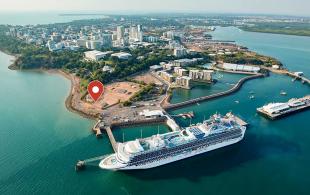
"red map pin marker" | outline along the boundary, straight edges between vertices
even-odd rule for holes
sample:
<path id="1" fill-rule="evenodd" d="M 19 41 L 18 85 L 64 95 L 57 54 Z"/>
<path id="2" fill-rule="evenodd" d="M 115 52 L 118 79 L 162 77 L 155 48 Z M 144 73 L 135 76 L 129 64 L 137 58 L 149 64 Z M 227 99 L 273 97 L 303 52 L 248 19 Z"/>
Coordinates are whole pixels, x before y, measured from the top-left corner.
<path id="1" fill-rule="evenodd" d="M 97 81 L 93 81 L 89 83 L 88 88 L 88 92 L 90 96 L 91 96 L 94 101 L 97 101 L 103 93 L 104 89 L 104 86 L 100 81 L 96 80 Z"/>

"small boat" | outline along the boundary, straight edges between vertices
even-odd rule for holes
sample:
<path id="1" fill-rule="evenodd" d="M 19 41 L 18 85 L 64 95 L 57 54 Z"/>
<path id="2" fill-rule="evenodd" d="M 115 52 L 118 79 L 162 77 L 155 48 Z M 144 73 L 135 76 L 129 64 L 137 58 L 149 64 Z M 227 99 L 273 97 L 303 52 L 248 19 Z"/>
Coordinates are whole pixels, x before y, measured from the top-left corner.
<path id="1" fill-rule="evenodd" d="M 241 103 L 237 100 L 237 101 L 234 102 L 237 104 Z"/>
<path id="2" fill-rule="evenodd" d="M 256 97 L 253 95 L 248 98 L 253 99 Z"/>
<path id="3" fill-rule="evenodd" d="M 280 95 L 286 96 L 288 94 L 286 92 L 282 90 L 280 93 Z"/>
<path id="4" fill-rule="evenodd" d="M 255 94 L 255 92 L 254 91 L 250 91 L 249 94 Z"/>

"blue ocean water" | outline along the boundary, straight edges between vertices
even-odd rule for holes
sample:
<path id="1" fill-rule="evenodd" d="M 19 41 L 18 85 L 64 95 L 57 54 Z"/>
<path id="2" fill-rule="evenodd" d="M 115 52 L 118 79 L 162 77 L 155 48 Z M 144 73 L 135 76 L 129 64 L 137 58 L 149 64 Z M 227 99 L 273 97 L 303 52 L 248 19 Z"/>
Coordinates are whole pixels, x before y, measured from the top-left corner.
<path id="1" fill-rule="evenodd" d="M 138 194 L 289 194 L 309 194 L 310 174 L 310 136 L 309 125 L 310 111 L 303 112 L 278 121 L 270 121 L 258 115 L 254 109 L 271 101 L 285 101 L 293 97 L 301 97 L 310 93 L 310 88 L 298 82 L 292 83 L 290 78 L 284 76 L 276 75 L 247 82 L 240 91 L 229 96 L 172 112 L 177 113 L 194 110 L 196 117 L 192 122 L 198 122 L 216 112 L 224 113 L 232 110 L 236 114 L 246 120 L 250 125 L 244 141 L 237 145 L 154 169 L 129 172 L 114 172 L 100 170 L 97 166 L 89 167 L 86 171 L 77 173 L 73 170 L 77 160 L 113 152 L 106 136 L 99 140 L 89 132 L 93 122 L 69 112 L 65 109 L 64 102 L 69 90 L 70 83 L 60 76 L 37 72 L 27 72 L 11 71 L 6 68 L 11 62 L 11 56 L 0 53 L 0 85 L 1 89 L 0 102 L 0 194 Z M 310 75 L 310 37 L 302 37 L 244 32 L 234 28 L 218 28 L 213 35 L 216 39 L 230 39 L 261 53 L 275 57 L 282 61 L 288 68 L 293 70 L 304 71 L 306 75 Z M 198 88 L 191 93 L 186 94 L 187 100 L 205 93 L 209 94 L 220 90 L 215 86 L 204 88 Z M 119 140 L 122 136 L 122 131 L 126 131 L 127 137 L 133 139 L 139 135 L 141 127 L 114 132 Z M 189 121 L 177 119 L 178 123 L 183 126 L 187 126 Z M 280 90 L 286 90 L 289 95 L 285 97 L 279 95 Z M 249 99 L 249 91 L 255 91 L 255 99 Z M 175 94 L 175 101 L 183 97 L 180 91 Z M 157 125 L 154 130 L 149 127 L 145 130 L 157 133 Z M 160 131 L 165 131 L 165 127 L 160 127 Z M 237 99 L 240 103 L 236 104 Z"/>

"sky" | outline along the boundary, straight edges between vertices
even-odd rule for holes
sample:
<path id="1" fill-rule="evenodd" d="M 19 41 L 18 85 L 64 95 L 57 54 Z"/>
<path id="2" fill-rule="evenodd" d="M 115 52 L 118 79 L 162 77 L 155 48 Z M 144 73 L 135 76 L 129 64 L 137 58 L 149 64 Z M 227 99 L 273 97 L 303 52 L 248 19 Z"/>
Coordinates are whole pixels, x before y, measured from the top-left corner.
<path id="1" fill-rule="evenodd" d="M 135 13 L 144 12 L 142 13 L 151 12 L 189 12 L 212 13 L 235 13 L 258 14 L 264 14 L 310 16 L 310 0 L 0 0 L 0 11 L 41 11 L 78 12 L 85 12 L 89 13 L 93 11 L 111 12 L 116 13 L 125 11 Z"/>

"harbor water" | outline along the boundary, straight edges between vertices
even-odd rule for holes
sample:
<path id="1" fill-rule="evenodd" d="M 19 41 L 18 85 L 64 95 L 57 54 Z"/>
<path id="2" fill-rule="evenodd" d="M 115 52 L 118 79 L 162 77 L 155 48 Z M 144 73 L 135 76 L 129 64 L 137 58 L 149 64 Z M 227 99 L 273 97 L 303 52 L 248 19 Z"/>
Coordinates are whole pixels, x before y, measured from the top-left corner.
<path id="1" fill-rule="evenodd" d="M 195 111 L 195 117 L 192 122 L 198 122 L 216 112 L 223 113 L 232 111 L 250 124 L 244 140 L 239 144 L 185 160 L 154 169 L 124 172 L 116 172 L 100 170 L 97 166 L 89 166 L 85 171 L 76 173 L 73 168 L 77 160 L 90 158 L 113 152 L 106 136 L 99 140 L 91 133 L 90 129 L 94 122 L 80 117 L 66 110 L 64 102 L 70 88 L 70 82 L 58 75 L 49 74 L 40 72 L 29 72 L 11 71 L 6 68 L 11 62 L 11 57 L 0 52 L 0 85 L 1 89 L 0 102 L 0 194 L 107 194 L 123 195 L 130 194 L 137 195 L 148 194 L 152 195 L 165 194 L 303 194 L 309 194 L 310 176 L 310 135 L 309 126 L 310 110 L 276 121 L 269 121 L 256 113 L 256 108 L 270 102 L 285 101 L 294 97 L 301 97 L 310 93 L 309 86 L 296 82 L 285 76 L 277 75 L 249 81 L 236 93 L 232 95 L 171 112 L 175 114 L 187 111 Z M 213 35 L 215 39 L 235 40 L 242 45 L 266 55 L 270 55 L 279 59 L 291 70 L 301 71 L 310 76 L 310 38 L 293 36 L 254 33 L 241 31 L 235 28 L 218 28 Z M 229 87 L 228 81 L 222 83 L 223 87 L 211 86 L 198 87 L 192 91 L 175 91 L 172 101 L 177 102 L 203 95 L 216 93 Z M 116 130 L 117 140 L 122 139 L 122 130 L 127 138 L 139 137 L 141 127 Z M 189 120 L 176 119 L 181 126 L 189 126 Z M 157 133 L 158 127 L 154 125 L 155 130 L 146 127 L 145 131 Z M 280 90 L 286 90 L 287 96 L 280 96 Z M 254 92 L 255 99 L 249 99 L 250 92 Z M 160 126 L 160 132 L 166 131 L 165 127 Z M 143 135 L 148 136 L 148 132 Z"/>

